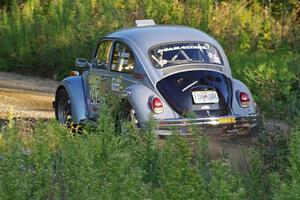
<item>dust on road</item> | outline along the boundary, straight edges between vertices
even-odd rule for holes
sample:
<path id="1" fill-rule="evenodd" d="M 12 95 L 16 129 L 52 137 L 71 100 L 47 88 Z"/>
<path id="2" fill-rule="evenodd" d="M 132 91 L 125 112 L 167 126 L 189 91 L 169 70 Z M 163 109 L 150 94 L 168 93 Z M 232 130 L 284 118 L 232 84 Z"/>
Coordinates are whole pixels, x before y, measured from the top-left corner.
<path id="1" fill-rule="evenodd" d="M 54 112 L 52 107 L 52 103 L 54 99 L 54 95 L 57 83 L 54 81 L 49 79 L 30 76 L 26 76 L 13 73 L 5 72 L 0 72 L 0 119 L 5 119 L 11 111 L 14 117 L 22 118 L 47 119 L 55 117 Z"/>

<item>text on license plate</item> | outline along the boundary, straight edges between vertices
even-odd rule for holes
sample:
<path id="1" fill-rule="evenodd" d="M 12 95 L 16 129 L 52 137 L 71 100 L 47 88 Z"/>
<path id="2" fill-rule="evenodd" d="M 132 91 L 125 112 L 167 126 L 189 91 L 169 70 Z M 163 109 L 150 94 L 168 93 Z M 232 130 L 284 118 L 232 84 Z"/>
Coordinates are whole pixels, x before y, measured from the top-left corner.
<path id="1" fill-rule="evenodd" d="M 194 102 L 194 103 L 198 104 L 211 103 L 218 103 L 219 101 L 218 95 L 216 91 L 215 91 L 209 90 L 211 91 L 193 91 L 192 94 Z"/>
<path id="2" fill-rule="evenodd" d="M 227 117 L 223 118 L 220 118 L 219 121 L 220 124 L 225 124 L 236 123 L 236 121 L 235 117 Z"/>

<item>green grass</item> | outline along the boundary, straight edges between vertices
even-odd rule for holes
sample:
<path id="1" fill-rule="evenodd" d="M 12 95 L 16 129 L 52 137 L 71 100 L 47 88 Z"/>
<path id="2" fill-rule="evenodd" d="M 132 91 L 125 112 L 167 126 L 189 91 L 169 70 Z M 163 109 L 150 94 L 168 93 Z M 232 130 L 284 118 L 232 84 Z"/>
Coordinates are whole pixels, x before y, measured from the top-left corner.
<path id="1" fill-rule="evenodd" d="M 116 135 L 114 116 L 110 109 L 104 108 L 101 113 L 96 127 L 86 125 L 82 134 L 74 134 L 54 121 L 46 122 L 38 122 L 34 127 L 32 132 L 25 132 L 16 128 L 11 122 L 0 134 L 0 199 L 132 199 L 286 199 L 286 197 L 296 198 L 300 184 L 299 179 L 299 152 L 300 133 L 296 129 L 289 140 L 280 133 L 261 133 L 261 138 L 254 149 L 249 152 L 250 161 L 245 169 L 239 170 L 231 166 L 229 160 L 224 159 L 214 160 L 209 159 L 207 146 L 208 142 L 206 137 L 201 135 L 194 136 L 193 143 L 185 138 L 175 134 L 162 141 L 155 137 L 151 128 L 138 132 L 128 124 L 128 135 Z"/>

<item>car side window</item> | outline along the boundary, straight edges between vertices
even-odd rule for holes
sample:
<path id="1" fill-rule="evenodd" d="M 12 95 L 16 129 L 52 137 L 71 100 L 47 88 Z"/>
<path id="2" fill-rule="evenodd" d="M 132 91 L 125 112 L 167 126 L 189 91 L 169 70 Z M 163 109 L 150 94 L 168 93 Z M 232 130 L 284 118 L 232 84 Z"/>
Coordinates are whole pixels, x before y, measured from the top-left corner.
<path id="1" fill-rule="evenodd" d="M 96 59 L 95 59 L 97 64 L 96 65 L 97 68 L 106 69 L 109 64 L 110 60 L 109 61 L 110 55 L 110 53 L 112 45 L 112 41 L 105 41 L 101 42 L 97 50 Z"/>
<path id="2" fill-rule="evenodd" d="M 111 67 L 111 71 L 114 71 L 126 73 L 132 73 L 134 69 L 135 63 L 134 57 L 133 54 L 129 48 L 124 44 L 120 42 L 116 42 L 114 46 L 112 62 Z"/>

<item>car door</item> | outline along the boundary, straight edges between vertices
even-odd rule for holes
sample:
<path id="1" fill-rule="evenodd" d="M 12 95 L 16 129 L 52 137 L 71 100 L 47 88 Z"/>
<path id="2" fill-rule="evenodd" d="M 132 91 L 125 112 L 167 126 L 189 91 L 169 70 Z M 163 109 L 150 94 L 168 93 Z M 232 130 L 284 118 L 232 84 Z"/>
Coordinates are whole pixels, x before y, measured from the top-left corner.
<path id="1" fill-rule="evenodd" d="M 87 96 L 88 96 L 87 102 L 89 110 L 89 118 L 94 119 L 99 115 L 99 113 L 101 106 L 105 103 L 105 99 L 107 94 L 108 87 L 107 89 L 107 78 L 108 80 L 107 73 L 111 57 L 112 41 L 110 40 L 102 40 L 99 45 L 97 49 L 88 74 L 87 79 L 88 92 Z"/>
<path id="2" fill-rule="evenodd" d="M 108 86 L 111 95 L 120 95 L 124 88 L 128 87 L 130 84 L 134 83 L 133 77 L 132 76 L 135 66 L 135 60 L 134 55 L 131 50 L 126 44 L 119 41 L 115 41 L 113 46 L 112 55 L 112 60 L 111 62 L 109 75 Z"/>

